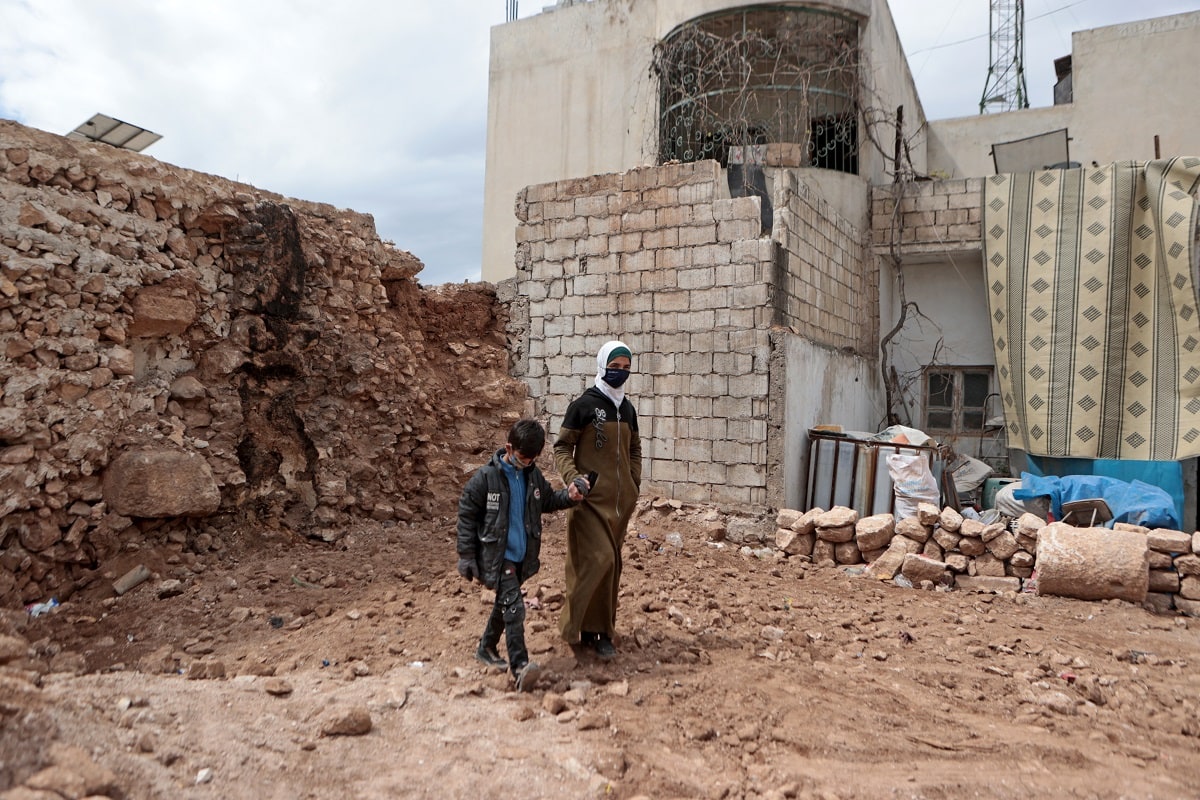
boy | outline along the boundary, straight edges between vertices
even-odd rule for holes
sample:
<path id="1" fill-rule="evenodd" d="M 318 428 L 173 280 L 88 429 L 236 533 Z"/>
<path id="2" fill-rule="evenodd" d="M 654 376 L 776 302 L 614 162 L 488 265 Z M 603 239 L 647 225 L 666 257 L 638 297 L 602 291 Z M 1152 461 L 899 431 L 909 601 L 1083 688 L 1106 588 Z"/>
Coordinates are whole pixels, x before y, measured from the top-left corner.
<path id="1" fill-rule="evenodd" d="M 525 608 L 520 586 L 540 569 L 541 514 L 569 507 L 584 497 L 580 483 L 573 483 L 566 489 L 554 491 L 534 463 L 544 448 L 545 432 L 539 421 L 522 418 L 511 427 L 505 447 L 495 453 L 489 463 L 478 469 L 464 488 L 458 506 L 457 543 L 458 573 L 469 581 L 475 579 L 496 592 L 494 606 L 476 651 L 476 659 L 496 669 L 510 668 L 518 691 L 531 691 L 541 671 L 536 663 L 529 661 L 524 639 Z M 496 649 L 503 631 L 506 640 L 507 664 Z"/>

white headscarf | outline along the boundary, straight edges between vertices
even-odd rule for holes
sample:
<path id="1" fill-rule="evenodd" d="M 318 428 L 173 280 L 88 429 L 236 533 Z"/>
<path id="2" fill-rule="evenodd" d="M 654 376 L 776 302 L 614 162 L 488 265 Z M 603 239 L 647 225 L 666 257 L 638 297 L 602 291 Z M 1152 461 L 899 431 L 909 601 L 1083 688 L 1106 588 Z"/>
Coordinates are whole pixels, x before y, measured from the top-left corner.
<path id="1" fill-rule="evenodd" d="M 619 347 L 627 350 L 632 354 L 632 348 L 620 341 L 614 340 L 608 342 L 601 347 L 597 357 L 598 371 L 594 383 L 596 387 L 612 401 L 618 410 L 625 396 L 624 387 L 615 388 L 604 382 L 603 378 L 612 352 Z"/>

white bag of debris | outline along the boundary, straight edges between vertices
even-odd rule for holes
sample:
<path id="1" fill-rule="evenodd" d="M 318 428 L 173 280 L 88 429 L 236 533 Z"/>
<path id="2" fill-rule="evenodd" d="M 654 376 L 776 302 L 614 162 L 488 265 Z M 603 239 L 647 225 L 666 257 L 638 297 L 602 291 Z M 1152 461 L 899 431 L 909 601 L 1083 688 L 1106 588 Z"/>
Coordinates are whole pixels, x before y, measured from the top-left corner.
<path id="1" fill-rule="evenodd" d="M 917 515 L 917 506 L 924 501 L 940 506 L 940 492 L 926 455 L 897 453 L 886 456 L 889 474 L 893 484 L 895 503 L 895 518 L 899 520 Z"/>

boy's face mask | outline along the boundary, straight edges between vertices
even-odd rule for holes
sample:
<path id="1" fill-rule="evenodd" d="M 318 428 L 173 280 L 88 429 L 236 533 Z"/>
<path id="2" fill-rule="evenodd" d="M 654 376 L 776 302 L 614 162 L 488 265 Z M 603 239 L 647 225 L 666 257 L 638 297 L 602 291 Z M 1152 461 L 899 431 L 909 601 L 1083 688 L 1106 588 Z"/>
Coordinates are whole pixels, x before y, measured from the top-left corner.
<path id="1" fill-rule="evenodd" d="M 603 379 L 605 383 L 614 388 L 620 388 L 627 380 L 630 374 L 629 369 L 623 369 L 607 367 Z"/>

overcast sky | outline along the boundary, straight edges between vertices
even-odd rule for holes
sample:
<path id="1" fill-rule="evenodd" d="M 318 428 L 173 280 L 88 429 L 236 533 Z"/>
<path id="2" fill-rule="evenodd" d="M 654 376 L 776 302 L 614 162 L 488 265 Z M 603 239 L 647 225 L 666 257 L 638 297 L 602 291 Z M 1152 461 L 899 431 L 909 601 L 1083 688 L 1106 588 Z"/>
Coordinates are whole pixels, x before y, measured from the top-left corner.
<path id="1" fill-rule="evenodd" d="M 479 279 L 486 119 L 489 28 L 504 21 L 506 0 L 0 0 L 0 116 L 64 135 L 97 111 L 147 128 L 164 136 L 145 153 L 173 164 L 250 183 L 262 189 L 373 214 L 381 236 L 414 253 L 427 267 L 418 277 L 425 285 Z M 988 66 L 988 0 L 891 0 L 892 10 L 929 119 L 977 114 Z M 1071 52 L 1071 31 L 1200 9 L 1200 0 L 1026 0 L 1026 77 L 1032 106 L 1052 105 L 1053 59 Z M 537 14 L 553 0 L 520 0 L 520 17 Z"/>

